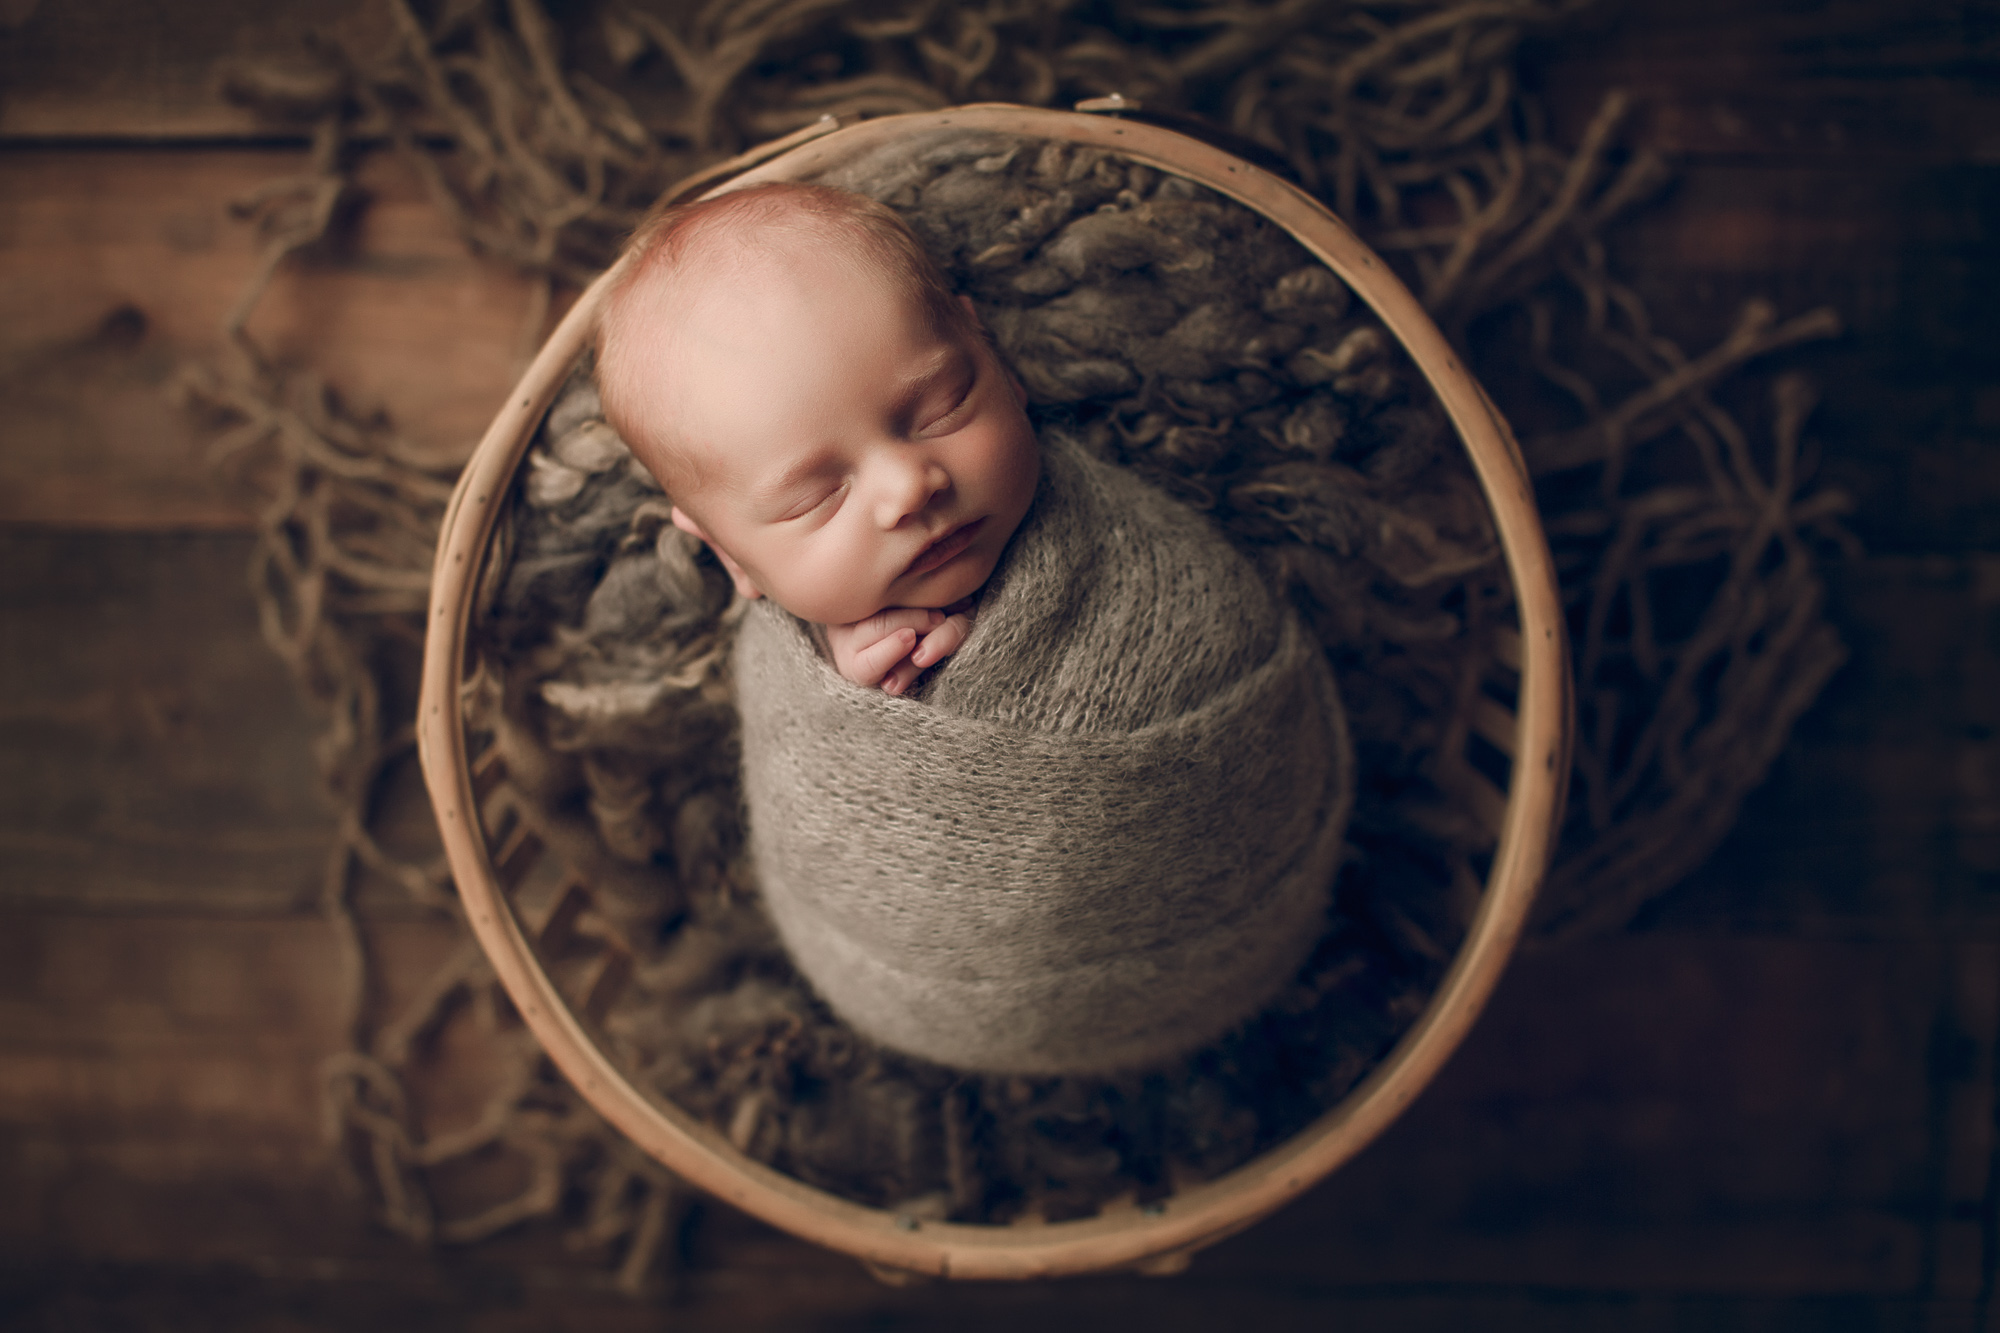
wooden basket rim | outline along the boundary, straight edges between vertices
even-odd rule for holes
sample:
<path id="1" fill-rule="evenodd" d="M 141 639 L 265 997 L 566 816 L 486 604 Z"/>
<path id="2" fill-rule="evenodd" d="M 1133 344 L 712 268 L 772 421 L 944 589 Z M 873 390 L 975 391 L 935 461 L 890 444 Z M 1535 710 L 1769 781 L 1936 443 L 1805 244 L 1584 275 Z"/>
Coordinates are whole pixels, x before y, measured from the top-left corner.
<path id="1" fill-rule="evenodd" d="M 1091 1219 L 998 1226 L 924 1222 L 842 1200 L 749 1159 L 706 1124 L 634 1087 L 603 1053 L 541 966 L 500 886 L 479 824 L 461 709 L 460 675 L 482 561 L 510 485 L 541 419 L 594 333 L 599 306 L 623 259 L 590 285 L 555 329 L 496 416 L 461 475 L 445 516 L 433 573 L 418 721 L 418 748 L 449 862 L 472 930 L 527 1025 L 579 1092 L 639 1147 L 696 1185 L 769 1223 L 887 1270 L 966 1278 L 1033 1278 L 1128 1267 L 1173 1267 L 1172 1260 L 1239 1230 L 1283 1205 L 1361 1150 L 1413 1100 L 1458 1045 L 1483 1007 L 1513 949 L 1554 844 L 1568 764 L 1570 704 L 1562 607 L 1525 464 L 1506 423 L 1408 290 L 1342 221 L 1298 188 L 1221 150 L 1169 129 L 1097 115 L 1000 104 L 981 104 L 842 124 L 828 119 L 689 178 L 669 195 L 684 198 L 804 175 L 895 138 L 947 127 L 1071 141 L 1099 147 L 1214 189 L 1276 222 L 1345 281 L 1402 343 L 1437 395 L 1464 443 L 1495 521 L 1516 597 L 1522 640 L 1514 764 L 1501 833 L 1479 909 L 1448 972 L 1419 1019 L 1367 1078 L 1313 1124 L 1231 1172 L 1147 1208 L 1117 1203 Z"/>

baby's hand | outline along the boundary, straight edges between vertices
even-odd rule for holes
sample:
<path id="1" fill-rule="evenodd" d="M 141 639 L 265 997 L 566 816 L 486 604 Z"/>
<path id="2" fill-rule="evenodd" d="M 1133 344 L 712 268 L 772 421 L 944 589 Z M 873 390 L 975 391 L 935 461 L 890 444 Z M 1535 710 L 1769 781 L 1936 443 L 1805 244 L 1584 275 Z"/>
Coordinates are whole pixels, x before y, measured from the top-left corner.
<path id="1" fill-rule="evenodd" d="M 918 676 L 962 646 L 970 630 L 969 599 L 942 610 L 923 608 L 891 608 L 851 624 L 824 627 L 836 669 L 847 679 L 864 686 L 880 685 L 887 694 L 902 695 Z"/>

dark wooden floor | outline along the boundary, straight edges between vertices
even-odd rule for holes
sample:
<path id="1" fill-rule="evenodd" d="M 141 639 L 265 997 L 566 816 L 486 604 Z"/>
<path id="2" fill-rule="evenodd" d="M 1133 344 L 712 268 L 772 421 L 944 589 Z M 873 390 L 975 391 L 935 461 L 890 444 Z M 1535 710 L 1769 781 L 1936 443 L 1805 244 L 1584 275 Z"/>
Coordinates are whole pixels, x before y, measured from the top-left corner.
<path id="1" fill-rule="evenodd" d="M 174 365 L 205 349 L 255 250 L 223 202 L 300 161 L 215 98 L 211 74 L 223 54 L 281 48 L 303 13 L 365 22 L 366 4 L 15 3 L 0 9 L 0 1328 L 45 1330 L 848 1329 L 1050 1327 L 1658 1330 L 1999 1329 L 1995 1093 L 2000 1026 L 2000 42 L 2000 6 L 1944 0 L 1635 0 L 1530 53 L 1531 68 L 1572 136 L 1605 86 L 1627 85 L 1643 100 L 1635 136 L 1675 158 L 1680 183 L 1616 242 L 1668 330 L 1691 345 L 1719 338 L 1745 296 L 1768 295 L 1785 314 L 1832 303 L 1851 329 L 1840 342 L 1787 355 L 1825 390 L 1813 429 L 1830 475 L 1855 492 L 1864 551 L 1831 569 L 1830 611 L 1854 653 L 1718 857 L 1621 936 L 1521 957 L 1461 1055 L 1384 1140 L 1288 1211 L 1201 1256 L 1186 1276 L 1005 1287 L 881 1288 L 854 1266 L 714 1207 L 692 1229 L 677 1285 L 636 1303 L 612 1292 L 604 1260 L 533 1229 L 463 1252 L 422 1252 L 376 1228 L 322 1143 L 315 1068 L 335 1044 L 333 945 L 313 906 L 330 820 L 315 791 L 307 718 L 258 634 L 245 582 L 247 519 L 205 470 L 202 437 L 161 396 Z M 260 318 L 260 331 L 431 440 L 470 442 L 508 379 L 522 288 L 462 253 L 414 184 L 385 162 L 368 167 L 376 199 L 357 253 L 288 277 Z M 392 984 L 409 984 L 450 942 L 441 926 L 404 912 L 381 927 Z"/>

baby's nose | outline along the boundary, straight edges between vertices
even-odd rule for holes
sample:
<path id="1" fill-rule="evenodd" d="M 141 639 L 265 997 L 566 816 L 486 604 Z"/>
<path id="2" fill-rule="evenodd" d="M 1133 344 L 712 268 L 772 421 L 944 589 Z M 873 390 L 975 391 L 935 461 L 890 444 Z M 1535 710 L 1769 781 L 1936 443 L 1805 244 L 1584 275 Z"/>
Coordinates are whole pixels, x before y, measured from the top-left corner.
<path id="1" fill-rule="evenodd" d="M 895 461 L 878 503 L 878 521 L 884 529 L 893 529 L 909 516 L 922 511 L 938 493 L 948 489 L 950 482 L 949 474 L 935 461 L 925 457 L 905 457 Z"/>

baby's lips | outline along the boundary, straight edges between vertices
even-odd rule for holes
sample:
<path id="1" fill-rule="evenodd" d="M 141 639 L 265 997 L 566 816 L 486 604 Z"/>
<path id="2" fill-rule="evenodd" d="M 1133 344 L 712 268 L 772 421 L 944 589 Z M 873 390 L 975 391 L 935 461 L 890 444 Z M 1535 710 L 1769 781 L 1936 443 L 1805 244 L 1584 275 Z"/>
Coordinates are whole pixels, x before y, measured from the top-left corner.
<path id="1" fill-rule="evenodd" d="M 910 562 L 905 571 L 906 576 L 921 573 L 927 573 L 964 553 L 976 539 L 986 519 L 982 516 L 948 529 L 937 538 L 927 543 Z M 949 548 L 951 554 L 942 561 L 935 558 L 940 548 Z"/>

